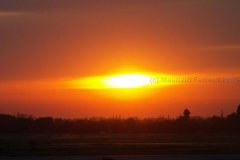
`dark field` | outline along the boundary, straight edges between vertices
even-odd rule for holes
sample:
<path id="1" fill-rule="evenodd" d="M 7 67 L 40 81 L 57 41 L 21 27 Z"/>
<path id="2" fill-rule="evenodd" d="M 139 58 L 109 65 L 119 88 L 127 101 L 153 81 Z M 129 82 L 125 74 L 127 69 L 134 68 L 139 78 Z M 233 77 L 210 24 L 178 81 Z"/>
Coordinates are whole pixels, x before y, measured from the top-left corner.
<path id="1" fill-rule="evenodd" d="M 17 134 L 5 135 L 7 134 L 0 135 L 0 155 L 3 156 L 76 156 L 99 155 L 188 155 L 211 154 L 240 154 L 240 134 L 168 134 L 107 134 L 98 134 L 65 135 L 43 134 L 35 135 Z"/>

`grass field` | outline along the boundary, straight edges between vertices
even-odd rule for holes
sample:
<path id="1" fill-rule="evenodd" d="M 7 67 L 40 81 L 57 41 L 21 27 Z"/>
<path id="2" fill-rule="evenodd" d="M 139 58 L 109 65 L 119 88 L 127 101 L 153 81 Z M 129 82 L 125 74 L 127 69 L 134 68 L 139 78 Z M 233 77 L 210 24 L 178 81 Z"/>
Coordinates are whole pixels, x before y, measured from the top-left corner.
<path id="1" fill-rule="evenodd" d="M 70 135 L 43 134 L 39 135 L 20 134 L 0 135 L 0 155 L 3 156 L 69 156 L 92 155 L 157 155 L 200 154 L 240 154 L 240 134 L 105 134 L 101 134 L 92 134 Z"/>

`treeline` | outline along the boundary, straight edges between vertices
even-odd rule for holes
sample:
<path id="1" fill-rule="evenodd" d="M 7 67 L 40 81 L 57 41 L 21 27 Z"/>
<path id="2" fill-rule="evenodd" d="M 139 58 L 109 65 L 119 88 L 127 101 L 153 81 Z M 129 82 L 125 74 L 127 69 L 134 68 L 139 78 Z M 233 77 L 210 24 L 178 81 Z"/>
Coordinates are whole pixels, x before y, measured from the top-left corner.
<path id="1" fill-rule="evenodd" d="M 56 133 L 60 134 L 69 133 L 73 134 L 90 133 L 195 133 L 199 132 L 206 133 L 219 133 L 240 132 L 240 106 L 239 104 L 237 111 L 231 114 L 226 117 L 220 116 L 214 116 L 207 118 L 195 117 L 191 117 L 189 109 L 185 109 L 183 115 L 175 119 L 158 118 L 154 118 L 138 119 L 137 117 L 133 117 L 125 119 L 117 118 L 107 118 L 73 119 L 62 119 L 60 118 L 54 119 L 51 117 L 43 117 L 35 119 L 31 117 L 23 117 L 21 118 L 5 114 L 0 114 L 0 133 Z"/>

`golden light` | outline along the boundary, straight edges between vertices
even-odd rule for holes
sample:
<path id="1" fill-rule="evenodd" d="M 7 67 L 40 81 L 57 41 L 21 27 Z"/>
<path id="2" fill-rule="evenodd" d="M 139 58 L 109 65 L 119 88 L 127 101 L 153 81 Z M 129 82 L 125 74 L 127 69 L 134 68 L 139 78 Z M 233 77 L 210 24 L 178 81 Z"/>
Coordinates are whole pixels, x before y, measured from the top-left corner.
<path id="1" fill-rule="evenodd" d="M 176 81 L 172 82 L 171 81 L 175 80 L 175 76 L 157 73 L 151 73 L 140 72 L 136 73 L 130 73 L 110 75 L 98 76 L 85 77 L 78 79 L 72 80 L 67 82 L 66 85 L 67 88 L 82 89 L 108 89 L 112 88 L 119 89 L 143 88 L 153 88 L 166 86 L 176 84 L 180 84 Z"/>
<path id="2" fill-rule="evenodd" d="M 142 99 L 150 97 L 158 91 L 157 87 L 158 88 L 162 88 L 170 85 L 177 84 L 179 83 L 173 83 L 169 82 L 168 78 L 170 79 L 176 77 L 173 75 L 169 75 L 160 73 L 146 72 L 124 73 L 120 72 L 122 73 L 115 74 L 96 76 L 85 77 L 69 81 L 67 81 L 66 86 L 67 88 L 78 89 L 85 89 L 89 92 L 94 95 L 99 96 L 110 97 L 108 98 L 123 100 Z"/>
<path id="3" fill-rule="evenodd" d="M 105 87 L 106 86 L 108 88 L 137 88 L 141 87 L 152 84 L 150 83 L 151 77 L 143 74 L 123 74 L 125 75 L 111 76 L 113 77 L 104 78 L 102 81 Z"/>

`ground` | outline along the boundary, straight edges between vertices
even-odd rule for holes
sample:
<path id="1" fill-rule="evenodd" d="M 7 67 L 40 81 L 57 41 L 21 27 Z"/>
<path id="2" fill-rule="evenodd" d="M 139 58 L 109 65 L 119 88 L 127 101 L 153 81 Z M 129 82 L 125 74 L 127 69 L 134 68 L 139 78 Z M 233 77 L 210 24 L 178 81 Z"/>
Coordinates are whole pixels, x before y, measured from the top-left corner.
<path id="1" fill-rule="evenodd" d="M 3 156 L 70 156 L 95 155 L 188 155 L 211 154 L 236 154 L 240 153 L 240 134 L 205 134 L 201 133 L 193 134 L 111 134 L 100 133 L 96 134 L 80 134 L 76 135 L 72 134 L 21 134 L 2 134 L 0 137 L 0 155 Z"/>

